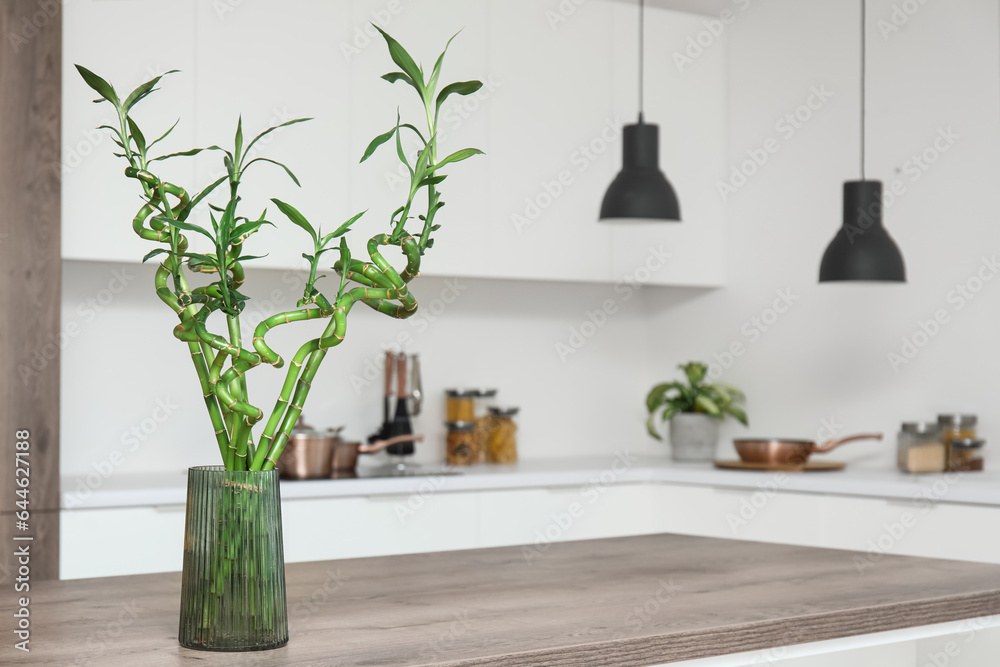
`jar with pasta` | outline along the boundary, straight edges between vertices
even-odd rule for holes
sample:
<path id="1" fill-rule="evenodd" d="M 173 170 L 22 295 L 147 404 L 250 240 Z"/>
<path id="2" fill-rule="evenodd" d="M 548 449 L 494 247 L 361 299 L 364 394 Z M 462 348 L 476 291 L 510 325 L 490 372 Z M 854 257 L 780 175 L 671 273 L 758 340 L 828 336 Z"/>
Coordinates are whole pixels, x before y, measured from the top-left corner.
<path id="1" fill-rule="evenodd" d="M 446 455 L 447 465 L 456 466 L 468 465 L 476 462 L 477 455 L 473 432 L 474 428 L 474 422 L 470 421 L 447 422 Z"/>
<path id="2" fill-rule="evenodd" d="M 475 418 L 475 413 L 477 390 L 459 389 L 446 389 L 446 422 L 472 422 Z"/>
<path id="3" fill-rule="evenodd" d="M 489 408 L 489 441 L 488 454 L 490 462 L 506 464 L 516 463 L 518 459 L 517 446 L 517 426 L 515 418 L 519 411 L 517 407 L 498 407 L 494 406 Z"/>

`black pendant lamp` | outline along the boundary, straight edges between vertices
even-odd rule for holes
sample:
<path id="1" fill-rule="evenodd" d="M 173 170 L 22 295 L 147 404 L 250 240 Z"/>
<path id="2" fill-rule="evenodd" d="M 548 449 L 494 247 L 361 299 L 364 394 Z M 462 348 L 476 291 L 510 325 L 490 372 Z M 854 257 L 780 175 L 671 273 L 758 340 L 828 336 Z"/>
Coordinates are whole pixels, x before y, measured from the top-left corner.
<path id="1" fill-rule="evenodd" d="M 623 126 L 623 168 L 609 187 L 602 202 L 600 213 L 600 220 L 631 218 L 680 221 L 680 208 L 674 189 L 659 168 L 659 125 L 643 123 L 644 27 L 644 0 L 639 1 L 639 108 L 638 123 Z"/>
<path id="2" fill-rule="evenodd" d="M 865 0 L 861 1 L 861 180 L 845 182 L 843 188 L 843 224 L 827 248 L 822 259 L 819 278 L 820 282 L 858 281 L 905 282 L 905 264 L 899 249 L 884 227 L 882 221 L 883 206 L 882 182 L 865 180 L 865 33 L 866 14 Z"/>

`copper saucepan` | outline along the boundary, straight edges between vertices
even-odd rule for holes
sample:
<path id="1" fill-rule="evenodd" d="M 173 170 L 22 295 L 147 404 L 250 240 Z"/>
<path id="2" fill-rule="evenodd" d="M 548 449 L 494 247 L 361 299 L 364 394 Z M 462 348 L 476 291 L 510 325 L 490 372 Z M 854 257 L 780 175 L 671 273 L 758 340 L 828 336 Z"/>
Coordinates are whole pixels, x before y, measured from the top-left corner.
<path id="1" fill-rule="evenodd" d="M 766 439 L 734 439 L 734 444 L 742 460 L 748 463 L 758 463 L 772 465 L 798 465 L 805 464 L 812 453 L 826 453 L 845 443 L 861 440 L 883 440 L 883 433 L 869 433 L 828 440 L 821 444 L 808 440 Z"/>
<path id="2" fill-rule="evenodd" d="M 408 442 L 419 442 L 423 440 L 424 435 L 404 434 L 389 438 L 375 441 L 369 444 L 362 444 L 358 442 L 348 442 L 341 440 L 334 442 L 332 458 L 332 473 L 336 475 L 354 471 L 356 466 L 359 454 L 369 454 L 381 451 L 393 445 Z"/>

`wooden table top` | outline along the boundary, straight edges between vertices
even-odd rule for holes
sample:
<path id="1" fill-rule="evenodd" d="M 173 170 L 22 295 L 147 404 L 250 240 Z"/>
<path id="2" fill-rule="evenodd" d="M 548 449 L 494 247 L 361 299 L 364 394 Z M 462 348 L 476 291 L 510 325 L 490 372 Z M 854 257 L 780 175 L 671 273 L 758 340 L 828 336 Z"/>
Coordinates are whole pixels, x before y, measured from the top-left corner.
<path id="1" fill-rule="evenodd" d="M 285 648 L 259 653 L 224 654 L 186 650 L 177 645 L 180 573 L 36 583 L 31 589 L 31 654 L 14 649 L 11 630 L 13 592 L 5 591 L 0 605 L 5 639 L 0 651 L 0 664 L 33 666 L 288 665 L 299 667 L 378 665 L 518 666 L 649 665 L 918 626 L 1000 613 L 1000 566 L 886 555 L 874 560 L 853 552 L 664 534 L 554 544 L 545 549 L 512 547 L 295 564 L 286 566 L 291 641 Z"/>

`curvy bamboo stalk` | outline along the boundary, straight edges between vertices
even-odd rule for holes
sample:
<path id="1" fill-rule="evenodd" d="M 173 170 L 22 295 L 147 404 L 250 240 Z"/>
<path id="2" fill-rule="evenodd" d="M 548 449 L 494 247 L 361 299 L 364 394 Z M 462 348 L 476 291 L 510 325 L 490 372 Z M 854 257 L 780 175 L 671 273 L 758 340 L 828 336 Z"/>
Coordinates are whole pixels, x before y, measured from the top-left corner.
<path id="1" fill-rule="evenodd" d="M 304 255 L 311 267 L 299 308 L 268 317 L 255 328 L 250 348 L 243 346 L 239 317 L 248 297 L 239 292 L 245 278 L 243 262 L 257 258 L 244 254 L 244 242 L 264 225 L 271 225 L 264 212 L 255 221 L 239 213 L 239 187 L 246 169 L 258 162 L 277 165 L 298 185 L 298 180 L 287 166 L 264 157 L 249 157 L 252 148 L 262 137 L 279 128 L 309 119 L 296 119 L 267 129 L 245 143 L 241 119 L 238 124 L 232 152 L 215 145 L 150 158 L 149 150 L 169 135 L 173 128 L 148 144 L 131 114 L 133 107 L 152 92 L 162 76 L 142 84 L 122 102 L 111 84 L 84 68 L 76 66 L 88 85 L 117 109 L 118 127 L 106 126 L 128 165 L 124 174 L 140 183 L 144 201 L 131 224 L 139 237 L 164 246 L 149 252 L 144 260 L 164 254 L 154 279 L 156 294 L 179 316 L 173 336 L 187 344 L 226 469 L 235 470 L 268 470 L 274 467 L 301 412 L 319 368 L 329 350 L 344 341 L 349 313 L 357 302 L 400 320 L 411 316 L 419 307 L 407 284 L 419 274 L 422 255 L 432 246 L 436 212 L 444 205 L 437 187 L 447 176 L 438 172 L 444 166 L 481 153 L 476 149 L 463 149 L 438 160 L 437 125 L 441 104 L 451 95 L 469 95 L 482 87 L 479 81 L 456 82 L 437 90 L 444 52 L 427 77 L 395 39 L 381 31 L 392 59 L 401 70 L 382 76 L 388 83 L 402 81 L 418 92 L 424 108 L 426 125 L 424 132 L 398 118 L 394 127 L 371 142 L 360 161 L 365 162 L 381 145 L 395 138 L 396 153 L 412 177 L 406 200 L 389 218 L 390 232 L 371 237 L 366 248 L 370 262 L 353 259 L 344 236 L 364 213 L 359 213 L 325 235 L 289 203 L 271 200 L 287 218 L 312 236 L 313 253 Z M 291 360 L 282 388 L 255 447 L 251 431 L 265 413 L 250 403 L 247 372 L 262 364 L 283 368 L 285 359 L 268 345 L 266 335 L 277 326 L 321 318 L 331 319 L 322 335 L 302 345 Z M 196 155 L 203 151 L 221 151 L 227 173 L 192 197 L 180 186 L 164 181 L 154 171 L 155 162 Z M 334 299 L 316 289 L 320 259 L 327 251 L 340 253 L 333 267 L 340 279 Z M 188 221 L 193 211 L 224 182 L 229 184 L 227 201 L 210 209 L 211 229 Z M 406 231 L 414 201 L 421 189 L 427 189 L 427 206 L 419 236 Z M 210 254 L 190 252 L 186 232 L 208 237 L 214 249 Z M 402 131 L 412 132 L 422 145 L 412 162 L 403 151 Z M 381 254 L 381 247 L 397 247 L 406 260 L 400 272 Z M 209 331 L 209 317 L 218 311 L 226 316 L 228 337 Z M 194 273 L 216 276 L 210 284 L 189 287 L 184 264 Z M 168 195 L 177 201 L 173 206 L 167 202 Z M 339 238 L 339 248 L 330 244 Z"/>

